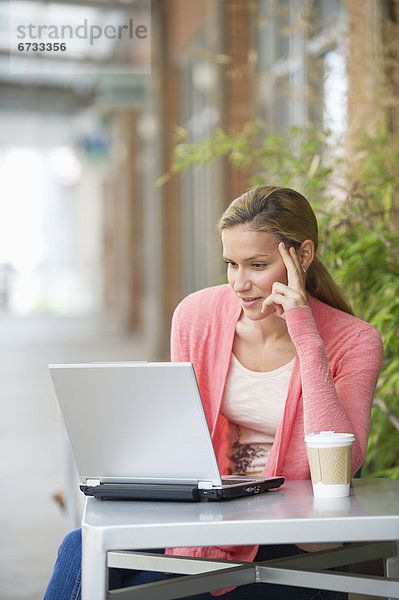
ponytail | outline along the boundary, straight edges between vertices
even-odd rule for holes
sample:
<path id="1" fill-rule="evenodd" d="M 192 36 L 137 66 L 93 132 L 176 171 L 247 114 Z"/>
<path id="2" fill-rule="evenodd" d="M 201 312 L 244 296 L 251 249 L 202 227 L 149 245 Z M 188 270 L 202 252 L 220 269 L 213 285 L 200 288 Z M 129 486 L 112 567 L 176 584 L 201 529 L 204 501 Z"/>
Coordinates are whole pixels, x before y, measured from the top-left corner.
<path id="1" fill-rule="evenodd" d="M 336 284 L 328 270 L 319 258 L 315 256 L 313 261 L 308 269 L 306 279 L 306 288 L 310 295 L 329 305 L 342 311 L 353 315 L 353 312 L 349 304 L 346 300 L 342 291 L 338 285 Z"/>

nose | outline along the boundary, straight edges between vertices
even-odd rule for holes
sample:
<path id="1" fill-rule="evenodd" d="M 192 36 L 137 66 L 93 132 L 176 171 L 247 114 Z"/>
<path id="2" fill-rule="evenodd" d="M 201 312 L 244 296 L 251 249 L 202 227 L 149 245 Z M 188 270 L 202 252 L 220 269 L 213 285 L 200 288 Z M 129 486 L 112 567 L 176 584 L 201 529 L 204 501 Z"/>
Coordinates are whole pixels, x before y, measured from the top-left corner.
<path id="1" fill-rule="evenodd" d="M 252 285 L 250 280 L 246 271 L 242 269 L 238 269 L 235 275 L 235 279 L 233 284 L 233 288 L 236 293 L 240 293 L 246 291 L 250 289 Z"/>

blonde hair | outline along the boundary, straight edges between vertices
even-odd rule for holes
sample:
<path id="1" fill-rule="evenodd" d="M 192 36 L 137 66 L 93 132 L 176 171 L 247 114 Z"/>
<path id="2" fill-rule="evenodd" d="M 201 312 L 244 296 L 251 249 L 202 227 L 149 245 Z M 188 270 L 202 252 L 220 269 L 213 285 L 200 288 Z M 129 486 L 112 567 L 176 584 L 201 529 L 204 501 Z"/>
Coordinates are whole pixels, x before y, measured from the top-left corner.
<path id="1" fill-rule="evenodd" d="M 306 290 L 313 296 L 333 307 L 350 314 L 353 313 L 341 290 L 332 277 L 316 253 L 318 248 L 318 229 L 316 217 L 311 206 L 304 196 L 292 189 L 274 186 L 263 185 L 253 188 L 232 202 L 222 216 L 218 224 L 219 232 L 237 225 L 247 225 L 251 230 L 272 233 L 288 247 L 293 246 L 298 250 L 303 241 L 308 239 L 313 241 L 315 249 L 315 257 L 307 272 L 306 281 Z"/>

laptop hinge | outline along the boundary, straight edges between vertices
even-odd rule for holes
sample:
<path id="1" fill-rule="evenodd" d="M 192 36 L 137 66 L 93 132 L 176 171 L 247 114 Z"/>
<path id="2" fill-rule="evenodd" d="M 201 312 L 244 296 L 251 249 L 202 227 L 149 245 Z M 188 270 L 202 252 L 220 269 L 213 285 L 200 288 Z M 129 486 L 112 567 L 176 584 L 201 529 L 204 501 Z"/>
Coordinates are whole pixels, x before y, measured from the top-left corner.
<path id="1" fill-rule="evenodd" d="M 214 484 L 210 481 L 199 481 L 198 484 L 198 489 L 212 489 L 213 485 Z"/>
<path id="2" fill-rule="evenodd" d="M 94 487 L 100 485 L 100 480 L 96 479 L 87 479 L 85 485 L 89 487 Z"/>

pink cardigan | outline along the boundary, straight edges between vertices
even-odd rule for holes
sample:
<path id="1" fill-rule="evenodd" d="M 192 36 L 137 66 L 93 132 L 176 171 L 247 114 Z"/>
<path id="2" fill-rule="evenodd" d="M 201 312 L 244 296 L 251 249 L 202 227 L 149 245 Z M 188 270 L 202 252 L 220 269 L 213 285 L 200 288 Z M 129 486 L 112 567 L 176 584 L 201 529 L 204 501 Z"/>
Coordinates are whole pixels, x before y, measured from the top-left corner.
<path id="1" fill-rule="evenodd" d="M 380 370 L 383 350 L 380 336 L 376 329 L 364 321 L 326 305 L 313 297 L 309 297 L 309 305 L 292 308 L 287 313 L 287 327 L 297 351 L 297 355 L 289 386 L 283 418 L 277 430 L 271 453 L 264 470 L 263 475 L 283 475 L 288 479 L 309 479 L 310 475 L 303 434 L 326 430 L 353 433 L 356 439 L 353 448 L 352 473 L 356 472 L 363 462 L 366 452 L 373 395 Z M 181 302 L 174 312 L 171 336 L 171 357 L 174 362 L 188 361 L 193 363 L 221 474 L 227 473 L 227 419 L 219 412 L 229 367 L 236 325 L 242 309 L 229 284 L 204 289 L 190 295 Z M 179 548 L 168 549 L 167 554 L 184 555 L 250 561 L 255 557 L 258 546 L 238 546 L 234 547 Z"/>

